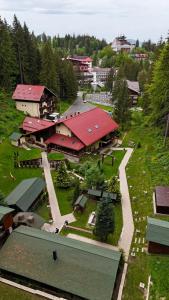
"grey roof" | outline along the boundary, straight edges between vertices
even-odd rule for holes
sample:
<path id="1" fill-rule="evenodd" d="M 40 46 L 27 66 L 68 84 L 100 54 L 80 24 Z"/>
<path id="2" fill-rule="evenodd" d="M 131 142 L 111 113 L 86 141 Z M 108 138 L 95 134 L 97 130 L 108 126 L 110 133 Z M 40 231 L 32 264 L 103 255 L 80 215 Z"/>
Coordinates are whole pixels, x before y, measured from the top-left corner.
<path id="1" fill-rule="evenodd" d="M 0 206 L 0 222 L 4 217 L 5 216 L 8 214 L 13 212 L 15 210 L 13 209 L 8 207 L 2 206 Z"/>
<path id="2" fill-rule="evenodd" d="M 13 132 L 9 138 L 10 140 L 17 141 L 21 138 L 23 134 L 17 132 Z"/>
<path id="3" fill-rule="evenodd" d="M 93 196 L 100 197 L 101 197 L 101 191 L 100 190 L 88 189 L 88 194 Z"/>
<path id="4" fill-rule="evenodd" d="M 102 198 L 106 198 L 108 197 L 112 200 L 116 200 L 117 198 L 117 194 L 109 192 L 104 191 L 102 195 L 102 192 L 101 190 L 89 189 L 88 190 L 88 195 L 91 195 L 96 197 L 100 197 L 102 196 Z"/>
<path id="5" fill-rule="evenodd" d="M 83 195 L 80 195 L 77 199 L 74 204 L 74 206 L 78 205 L 83 208 L 85 207 L 87 200 L 88 200 L 86 196 L 82 194 Z"/>
<path id="6" fill-rule="evenodd" d="M 132 90 L 137 93 L 139 94 L 140 93 L 139 82 L 137 81 L 132 81 L 126 80 L 128 88 L 131 90 Z"/>
<path id="7" fill-rule="evenodd" d="M 31 279 L 58 289 L 84 298 L 90 300 L 111 300 L 115 281 L 121 255 L 120 251 L 116 251 L 71 239 L 67 237 L 62 237 L 55 234 L 24 226 L 21 226 L 15 230 L 14 230 L 0 250 L 0 269 Z M 57 251 L 57 260 L 53 261 L 53 251 Z"/>
<path id="8" fill-rule="evenodd" d="M 109 192 L 103 192 L 103 193 L 102 197 L 105 198 L 109 197 L 111 200 L 116 200 L 117 198 L 117 194 Z"/>
<path id="9" fill-rule="evenodd" d="M 45 220 L 37 214 L 33 212 L 20 212 L 18 213 L 17 213 L 13 219 L 13 220 L 16 225 L 23 224 L 24 224 L 31 227 L 41 229 L 45 222 Z"/>
<path id="10" fill-rule="evenodd" d="M 45 181 L 41 178 L 32 178 L 24 180 L 5 198 L 5 202 L 10 206 L 16 206 L 22 211 L 28 211 L 29 209 L 42 191 L 45 187 Z"/>
<path id="11" fill-rule="evenodd" d="M 160 220 L 158 219 L 152 218 L 148 218 L 147 228 L 146 237 L 147 241 L 158 243 L 164 245 L 169 246 L 169 222 Z"/>

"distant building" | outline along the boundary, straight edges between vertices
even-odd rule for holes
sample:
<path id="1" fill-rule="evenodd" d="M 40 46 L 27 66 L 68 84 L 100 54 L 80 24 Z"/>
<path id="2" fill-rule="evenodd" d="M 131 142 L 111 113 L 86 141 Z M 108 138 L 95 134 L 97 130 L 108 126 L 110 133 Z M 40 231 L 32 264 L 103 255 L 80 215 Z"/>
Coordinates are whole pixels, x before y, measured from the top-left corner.
<path id="1" fill-rule="evenodd" d="M 109 75 L 111 68 L 103 68 L 99 67 L 95 67 L 93 68 L 92 68 L 91 72 L 93 75 L 93 82 L 98 82 L 98 83 L 100 82 L 105 83 Z"/>
<path id="2" fill-rule="evenodd" d="M 136 54 L 131 54 L 131 57 L 137 61 L 145 61 L 149 59 L 149 55 L 146 53 L 134 53 Z"/>
<path id="3" fill-rule="evenodd" d="M 89 83 L 92 82 L 93 75 L 91 73 L 92 64 L 93 60 L 90 57 L 86 56 L 78 56 L 74 55 L 76 56 L 68 56 L 67 60 L 71 61 L 72 62 L 75 73 L 80 84 L 84 85 Z"/>
<path id="4" fill-rule="evenodd" d="M 16 108 L 21 111 L 33 117 L 38 117 L 42 118 L 54 112 L 56 105 L 57 98 L 56 95 L 47 88 L 44 86 L 29 85 L 23 84 L 18 84 L 13 94 L 12 99 L 14 99 L 16 104 Z"/>
<path id="5" fill-rule="evenodd" d="M 56 296 L 68 299 L 87 300 L 110 300 L 114 299 L 114 292 L 118 285 L 117 283 L 121 275 L 120 268 L 121 252 L 101 247 L 69 238 L 60 236 L 41 230 L 24 226 L 20 226 L 12 232 L 0 250 L 0 268 L 1 276 L 7 276 L 12 280 L 21 280 L 24 284 L 43 291 L 51 293 Z"/>
<path id="6" fill-rule="evenodd" d="M 129 94 L 131 101 L 131 103 L 132 105 L 137 103 L 138 98 L 140 94 L 140 90 L 139 83 L 138 81 L 134 81 L 126 80 Z"/>
<path id="7" fill-rule="evenodd" d="M 148 218 L 147 223 L 146 239 L 148 242 L 148 251 L 149 253 L 158 254 L 169 254 L 169 222 L 153 218 Z"/>
<path id="8" fill-rule="evenodd" d="M 135 46 L 135 44 L 133 44 L 127 40 L 125 36 L 120 36 L 118 37 L 117 37 L 113 40 L 112 45 L 112 49 L 116 52 L 123 52 L 130 53 Z"/>

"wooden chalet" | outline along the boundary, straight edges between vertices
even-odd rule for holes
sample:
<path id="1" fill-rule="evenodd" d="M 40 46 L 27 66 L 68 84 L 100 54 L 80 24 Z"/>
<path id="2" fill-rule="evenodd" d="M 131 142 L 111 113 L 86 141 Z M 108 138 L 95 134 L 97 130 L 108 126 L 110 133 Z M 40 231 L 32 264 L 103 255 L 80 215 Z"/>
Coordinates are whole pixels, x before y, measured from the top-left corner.
<path id="1" fill-rule="evenodd" d="M 129 96 L 131 100 L 131 105 L 137 104 L 137 101 L 140 94 L 140 90 L 139 83 L 138 81 L 133 81 L 127 80 L 127 82 L 126 80 L 127 84 Z"/>
<path id="2" fill-rule="evenodd" d="M 169 222 L 153 218 L 148 218 L 147 222 L 147 226 L 146 239 L 148 242 L 148 251 L 149 253 L 158 254 L 169 254 Z"/>
<path id="3" fill-rule="evenodd" d="M 45 86 L 35 85 L 18 84 L 13 94 L 12 99 L 14 99 L 16 104 L 16 108 L 19 110 L 24 112 L 24 113 L 29 115 L 29 116 L 42 118 L 54 112 L 56 105 L 57 100 L 57 96 Z"/>

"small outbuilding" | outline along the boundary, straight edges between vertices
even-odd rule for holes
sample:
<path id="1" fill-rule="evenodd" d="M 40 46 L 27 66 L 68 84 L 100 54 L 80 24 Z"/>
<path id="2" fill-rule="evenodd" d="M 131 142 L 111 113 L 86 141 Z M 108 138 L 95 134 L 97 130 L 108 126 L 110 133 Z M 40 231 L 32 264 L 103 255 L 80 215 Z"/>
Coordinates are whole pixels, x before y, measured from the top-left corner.
<path id="1" fill-rule="evenodd" d="M 25 141 L 25 138 L 24 138 L 22 133 L 14 132 L 13 132 L 11 136 L 9 138 L 11 142 L 12 145 L 15 146 L 20 146 L 22 143 L 23 142 Z"/>
<path id="2" fill-rule="evenodd" d="M 21 181 L 21 182 L 5 199 L 5 201 L 8 205 L 9 207 L 13 208 L 18 212 L 26 212 L 32 210 L 35 205 L 44 191 L 46 186 L 45 181 L 41 178 L 31 178 Z"/>
<path id="3" fill-rule="evenodd" d="M 155 189 L 155 201 L 156 213 L 163 214 L 169 214 L 169 187 L 167 186 L 157 186 Z"/>
<path id="4" fill-rule="evenodd" d="M 109 192 L 98 190 L 92 189 L 88 189 L 88 195 L 96 199 L 96 200 L 100 200 L 100 198 L 109 198 L 113 203 L 113 201 L 117 201 L 117 194 Z"/>
<path id="5" fill-rule="evenodd" d="M 149 253 L 160 254 L 169 254 L 169 222 L 153 218 L 148 218 L 147 222 L 147 226 L 146 239 L 148 242 L 148 251 Z"/>
<path id="6" fill-rule="evenodd" d="M 7 207 L 3 206 L 0 206 L 0 227 L 1 225 L 3 230 L 8 230 L 11 226 L 12 228 L 13 222 L 13 215 L 14 209 Z"/>
<path id="7" fill-rule="evenodd" d="M 85 208 L 87 201 L 88 200 L 86 196 L 82 194 L 83 195 L 80 195 L 77 199 L 74 204 L 74 210 L 78 211 L 82 211 L 82 213 Z"/>

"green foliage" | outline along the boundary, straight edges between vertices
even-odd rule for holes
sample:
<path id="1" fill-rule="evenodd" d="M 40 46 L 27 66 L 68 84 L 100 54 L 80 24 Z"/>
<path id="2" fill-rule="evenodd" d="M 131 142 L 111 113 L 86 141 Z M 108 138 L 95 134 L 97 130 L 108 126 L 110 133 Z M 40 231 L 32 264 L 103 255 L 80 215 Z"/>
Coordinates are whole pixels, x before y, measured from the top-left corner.
<path id="1" fill-rule="evenodd" d="M 153 123 L 158 124 L 158 126 L 163 127 L 165 127 L 164 126 L 166 122 L 166 115 L 168 114 L 169 110 L 169 79 L 168 81 L 169 75 L 169 43 L 167 43 L 165 47 L 164 47 L 158 60 L 156 61 L 154 69 L 153 74 L 152 82 L 149 87 L 149 95 L 151 103 L 150 105 L 151 107 L 152 112 L 151 114 Z"/>
<path id="2" fill-rule="evenodd" d="M 73 205 L 75 201 L 76 201 L 80 194 L 80 182 L 78 178 L 76 178 L 75 183 L 73 195 L 72 203 Z"/>
<path id="3" fill-rule="evenodd" d="M 122 79 L 117 78 L 114 85 L 113 92 L 113 100 L 115 104 L 115 108 L 114 113 L 115 117 L 120 124 L 123 130 L 125 128 L 130 124 L 131 116 L 129 109 L 130 107 L 130 102 L 127 85 L 126 81 Z"/>
<path id="4" fill-rule="evenodd" d="M 109 181 L 108 184 L 107 192 L 108 190 L 108 192 L 117 194 L 117 201 L 120 201 L 121 199 L 121 195 L 120 191 L 119 184 L 117 177 L 113 176 L 112 176 Z"/>
<path id="5" fill-rule="evenodd" d="M 65 163 L 63 162 L 61 162 L 58 168 L 55 181 L 57 186 L 61 188 L 66 188 L 66 189 L 70 187 L 72 184 L 71 179 L 66 170 Z"/>
<path id="6" fill-rule="evenodd" d="M 96 222 L 94 230 L 94 235 L 100 240 L 104 242 L 107 241 L 108 236 L 114 232 L 115 227 L 114 216 L 113 207 L 108 198 L 104 200 L 102 198 L 99 203 L 97 208 L 96 217 Z"/>
<path id="7" fill-rule="evenodd" d="M 97 188 L 95 189 L 101 188 L 104 184 L 104 175 L 100 170 L 98 167 L 98 166 L 93 165 L 88 169 L 86 170 L 85 175 L 85 180 L 88 187 L 89 188 Z"/>
<path id="8" fill-rule="evenodd" d="M 2 192 L 1 190 L 0 193 L 0 205 L 6 206 L 7 205 L 4 201 L 5 197 L 3 193 Z"/>

